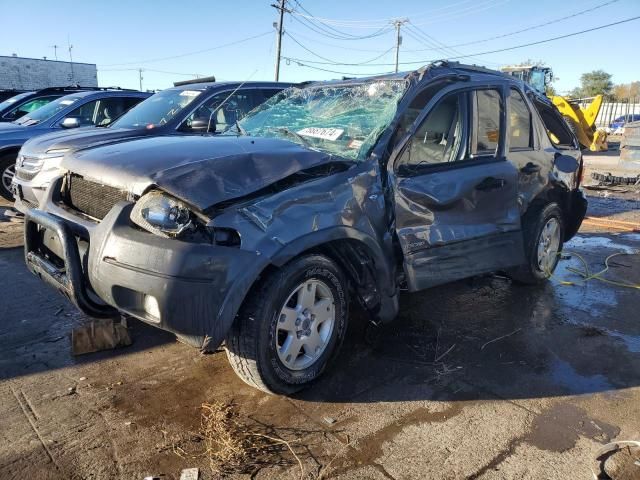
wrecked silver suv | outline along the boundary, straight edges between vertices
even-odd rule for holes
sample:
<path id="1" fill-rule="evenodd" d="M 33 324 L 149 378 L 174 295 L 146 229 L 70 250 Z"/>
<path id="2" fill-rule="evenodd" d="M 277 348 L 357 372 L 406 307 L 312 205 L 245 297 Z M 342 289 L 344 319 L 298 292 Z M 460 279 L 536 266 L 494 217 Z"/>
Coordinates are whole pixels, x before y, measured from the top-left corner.
<path id="1" fill-rule="evenodd" d="M 62 160 L 66 173 L 51 184 L 42 210 L 29 210 L 26 216 L 25 257 L 30 269 L 68 296 L 81 310 L 94 317 L 126 314 L 175 333 L 181 340 L 209 352 L 224 342 L 232 367 L 244 381 L 267 392 L 292 393 L 316 379 L 338 352 L 347 328 L 349 300 L 357 299 L 375 322 L 391 322 L 398 312 L 400 288 L 414 291 L 485 272 L 504 271 L 520 282 L 542 282 L 554 271 L 563 242 L 576 234 L 587 206 L 578 187 L 582 160 L 576 140 L 549 100 L 510 77 L 477 67 L 439 63 L 405 74 L 309 84 L 279 93 L 218 138 L 169 136 L 119 141 L 78 151 Z"/>

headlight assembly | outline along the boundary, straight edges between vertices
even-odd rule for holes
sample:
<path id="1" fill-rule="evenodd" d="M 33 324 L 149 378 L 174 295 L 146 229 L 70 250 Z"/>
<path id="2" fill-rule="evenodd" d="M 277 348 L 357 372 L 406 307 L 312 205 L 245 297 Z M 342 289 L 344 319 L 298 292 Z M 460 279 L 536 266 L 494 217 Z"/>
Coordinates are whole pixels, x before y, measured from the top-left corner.
<path id="1" fill-rule="evenodd" d="M 194 215 L 188 207 L 182 202 L 158 191 L 152 191 L 142 196 L 136 203 L 131 213 L 130 217 L 132 222 L 144 229 L 151 232 L 164 237 L 176 237 L 192 226 Z"/>

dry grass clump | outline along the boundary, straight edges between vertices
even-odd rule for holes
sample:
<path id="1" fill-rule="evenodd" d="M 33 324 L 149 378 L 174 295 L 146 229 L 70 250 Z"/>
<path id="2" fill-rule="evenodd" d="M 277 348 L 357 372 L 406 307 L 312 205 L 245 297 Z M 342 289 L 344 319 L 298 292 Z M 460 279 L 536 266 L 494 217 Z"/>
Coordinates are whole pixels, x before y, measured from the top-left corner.
<path id="1" fill-rule="evenodd" d="M 173 451 L 181 457 L 194 459 L 203 457 L 208 458 L 211 470 L 215 473 L 226 473 L 237 472 L 244 473 L 267 466 L 291 464 L 281 457 L 286 446 L 298 462 L 301 472 L 301 479 L 304 475 L 304 469 L 301 460 L 287 441 L 258 431 L 256 427 L 240 421 L 238 414 L 230 403 L 214 402 L 201 405 L 201 423 L 199 432 L 190 436 L 189 442 L 173 443 Z M 203 444 L 203 446 L 196 447 L 192 444 Z"/>

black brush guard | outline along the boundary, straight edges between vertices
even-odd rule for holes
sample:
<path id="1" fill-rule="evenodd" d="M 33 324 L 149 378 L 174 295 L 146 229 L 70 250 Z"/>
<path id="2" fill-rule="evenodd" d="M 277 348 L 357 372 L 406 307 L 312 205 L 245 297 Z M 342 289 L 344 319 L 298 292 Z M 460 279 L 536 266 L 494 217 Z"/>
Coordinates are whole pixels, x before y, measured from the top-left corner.
<path id="1" fill-rule="evenodd" d="M 87 281 L 84 277 L 77 241 L 69 226 L 60 218 L 37 209 L 29 209 L 25 215 L 24 245 L 25 261 L 30 271 L 64 295 L 82 311 L 89 316 L 99 318 L 112 317 L 117 315 L 117 310 L 107 305 L 99 303 L 92 299 L 87 289 Z M 41 254 L 42 238 L 40 227 L 56 234 L 59 240 L 63 254 L 64 268 L 59 268 Z"/>

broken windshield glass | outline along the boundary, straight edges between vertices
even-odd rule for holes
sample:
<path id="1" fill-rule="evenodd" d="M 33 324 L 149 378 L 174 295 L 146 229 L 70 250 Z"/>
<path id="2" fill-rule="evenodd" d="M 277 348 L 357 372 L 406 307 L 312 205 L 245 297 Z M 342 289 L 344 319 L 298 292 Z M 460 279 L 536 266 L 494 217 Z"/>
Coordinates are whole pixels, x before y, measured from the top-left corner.
<path id="1" fill-rule="evenodd" d="M 252 136 L 281 138 L 298 143 L 308 147 L 354 160 L 363 160 L 382 132 L 388 125 L 395 115 L 398 103 L 407 88 L 405 80 L 375 80 L 363 83 L 335 85 L 331 84 L 305 88 L 291 88 L 276 95 L 239 122 L 242 129 Z"/>

